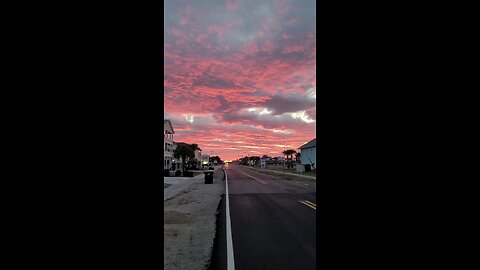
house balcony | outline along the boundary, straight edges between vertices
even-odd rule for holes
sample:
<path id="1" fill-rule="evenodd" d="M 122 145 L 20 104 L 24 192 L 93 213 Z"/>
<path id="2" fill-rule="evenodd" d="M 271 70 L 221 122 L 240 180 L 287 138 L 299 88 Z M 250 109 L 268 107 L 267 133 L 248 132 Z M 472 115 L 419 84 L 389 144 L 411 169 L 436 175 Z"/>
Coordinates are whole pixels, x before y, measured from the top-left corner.
<path id="1" fill-rule="evenodd" d="M 164 137 L 164 143 L 167 143 L 173 145 L 173 138 L 168 137 Z"/>
<path id="2" fill-rule="evenodd" d="M 164 156 L 167 157 L 173 158 L 173 151 L 164 151 Z"/>

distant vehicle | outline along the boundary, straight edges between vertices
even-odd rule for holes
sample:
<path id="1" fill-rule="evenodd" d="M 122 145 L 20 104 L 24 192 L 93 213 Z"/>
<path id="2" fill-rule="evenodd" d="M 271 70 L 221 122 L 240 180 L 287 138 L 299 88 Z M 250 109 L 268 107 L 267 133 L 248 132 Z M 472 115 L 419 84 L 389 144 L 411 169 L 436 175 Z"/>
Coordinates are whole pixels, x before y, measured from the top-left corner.
<path id="1" fill-rule="evenodd" d="M 207 166 L 210 164 L 210 156 L 208 155 L 202 155 L 202 167 Z"/>

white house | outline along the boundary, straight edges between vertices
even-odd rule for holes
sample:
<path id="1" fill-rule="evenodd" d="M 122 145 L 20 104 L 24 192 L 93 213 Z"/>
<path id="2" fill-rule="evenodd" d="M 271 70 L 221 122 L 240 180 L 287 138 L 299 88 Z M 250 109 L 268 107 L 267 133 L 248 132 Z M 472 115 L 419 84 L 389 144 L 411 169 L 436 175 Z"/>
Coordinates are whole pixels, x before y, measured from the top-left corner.
<path id="1" fill-rule="evenodd" d="M 183 170 L 183 161 L 182 157 L 178 157 L 178 158 L 173 157 L 171 170 L 175 171 L 179 170 Z M 175 142 L 173 142 L 173 152 L 176 149 L 179 143 Z"/>
<path id="2" fill-rule="evenodd" d="M 170 169 L 172 168 L 173 152 L 174 148 L 173 147 L 173 134 L 175 134 L 173 127 L 170 121 L 171 120 L 164 120 L 164 169 L 172 170 Z"/>
<path id="3" fill-rule="evenodd" d="M 314 139 L 305 144 L 300 147 L 299 148 L 301 152 L 301 164 L 304 165 L 311 165 L 313 164 L 315 169 L 317 167 L 316 160 L 316 138 L 314 138 Z"/>
<path id="4" fill-rule="evenodd" d="M 202 167 L 201 160 L 202 162 L 202 154 L 201 150 L 196 149 L 194 152 L 194 158 L 197 159 L 197 167 L 200 168 Z"/>
<path id="5" fill-rule="evenodd" d="M 264 157 L 260 158 L 260 163 L 261 167 L 266 167 L 267 161 L 270 159 L 268 158 L 262 158 Z"/>

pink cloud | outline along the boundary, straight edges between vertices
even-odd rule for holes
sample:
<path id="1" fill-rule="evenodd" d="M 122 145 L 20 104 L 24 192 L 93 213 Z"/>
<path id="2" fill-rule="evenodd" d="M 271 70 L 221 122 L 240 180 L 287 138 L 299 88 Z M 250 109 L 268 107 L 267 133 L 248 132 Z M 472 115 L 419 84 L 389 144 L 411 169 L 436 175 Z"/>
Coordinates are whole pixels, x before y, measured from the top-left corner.
<path id="1" fill-rule="evenodd" d="M 291 6 L 284 0 L 279 0 L 275 2 L 275 9 L 277 13 L 277 14 L 281 15 L 285 15 L 291 8 Z"/>
<path id="2" fill-rule="evenodd" d="M 216 37 L 222 38 L 225 34 L 227 30 L 232 26 L 230 25 L 212 25 L 208 26 L 208 33 L 212 34 L 216 34 L 218 36 Z"/>
<path id="3" fill-rule="evenodd" d="M 283 53 L 287 53 L 302 52 L 304 51 L 304 49 L 303 45 L 294 45 L 292 46 L 283 48 Z"/>
<path id="4" fill-rule="evenodd" d="M 315 137 L 315 122 L 306 122 L 291 114 L 300 111 L 302 116 L 316 121 L 316 111 L 311 93 L 316 90 L 316 70 L 315 25 L 305 25 L 304 17 L 292 16 L 296 10 L 296 5 L 290 5 L 285 1 L 275 1 L 258 13 L 258 6 L 247 11 L 248 5 L 235 1 L 228 1 L 223 5 L 208 8 L 199 1 L 194 1 L 185 6 L 176 1 L 171 1 L 169 5 L 176 5 L 166 23 L 164 55 L 164 98 L 165 112 L 172 121 L 175 131 L 175 140 L 190 143 L 197 143 L 208 155 L 211 151 L 225 159 L 235 159 L 246 154 L 257 154 L 280 155 L 286 145 L 295 149 Z M 268 108 L 269 114 L 259 114 L 264 108 Z M 259 108 L 254 112 L 247 111 L 254 108 Z"/>
<path id="5" fill-rule="evenodd" d="M 244 50 L 247 54 L 253 54 L 259 51 L 259 49 L 256 43 L 254 42 L 250 42 L 246 44 L 245 43 Z"/>
<path id="6" fill-rule="evenodd" d="M 269 53 L 271 53 L 275 50 L 277 46 L 272 42 L 268 40 L 264 42 L 264 45 L 262 49 L 265 51 Z"/>
<path id="7" fill-rule="evenodd" d="M 239 0 L 229 0 L 231 1 L 227 1 L 226 6 L 227 10 L 231 12 L 232 12 L 238 9 L 239 4 Z"/>
<path id="8" fill-rule="evenodd" d="M 205 43 L 208 38 L 208 36 L 204 34 L 200 34 L 196 36 L 195 40 L 199 43 Z"/>

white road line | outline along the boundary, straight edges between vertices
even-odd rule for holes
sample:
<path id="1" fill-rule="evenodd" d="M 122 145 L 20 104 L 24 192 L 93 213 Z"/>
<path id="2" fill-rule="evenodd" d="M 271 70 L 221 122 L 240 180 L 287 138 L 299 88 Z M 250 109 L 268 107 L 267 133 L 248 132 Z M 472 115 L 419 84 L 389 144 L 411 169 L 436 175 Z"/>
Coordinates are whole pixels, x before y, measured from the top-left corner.
<path id="1" fill-rule="evenodd" d="M 257 181 L 258 181 L 263 184 L 269 184 L 267 182 L 260 180 L 255 177 L 245 173 L 239 170 L 239 172 L 240 172 L 245 175 L 254 179 Z"/>
<path id="2" fill-rule="evenodd" d="M 235 268 L 234 260 L 233 245 L 231 229 L 231 223 L 230 214 L 229 203 L 228 184 L 228 180 L 226 171 L 224 170 L 225 175 L 226 189 L 226 224 L 227 252 L 227 270 L 234 270 Z"/>

